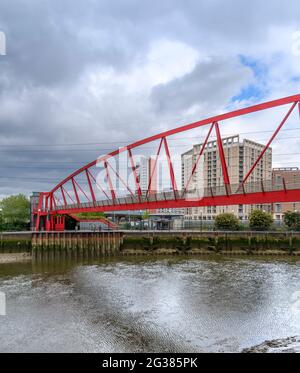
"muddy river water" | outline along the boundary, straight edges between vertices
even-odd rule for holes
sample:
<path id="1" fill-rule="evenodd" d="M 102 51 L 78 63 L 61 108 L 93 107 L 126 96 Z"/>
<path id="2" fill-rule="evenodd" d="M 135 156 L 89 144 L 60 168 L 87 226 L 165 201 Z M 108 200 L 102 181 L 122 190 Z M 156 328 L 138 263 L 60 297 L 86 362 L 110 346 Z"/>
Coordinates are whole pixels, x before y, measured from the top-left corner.
<path id="1" fill-rule="evenodd" d="M 154 257 L 148 258 L 130 258 L 106 259 L 86 263 L 59 262 L 35 262 L 0 264 L 0 291 L 6 295 L 6 316 L 0 316 L 0 352 L 167 352 L 237 352 L 268 340 L 300 335 L 300 259 L 218 258 Z"/>

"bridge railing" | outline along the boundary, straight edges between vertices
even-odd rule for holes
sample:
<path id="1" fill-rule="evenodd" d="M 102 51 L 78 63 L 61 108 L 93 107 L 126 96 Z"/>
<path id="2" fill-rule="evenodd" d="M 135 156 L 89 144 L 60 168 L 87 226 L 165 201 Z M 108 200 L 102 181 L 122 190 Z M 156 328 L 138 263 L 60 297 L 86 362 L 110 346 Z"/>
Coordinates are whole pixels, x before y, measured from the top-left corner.
<path id="1" fill-rule="evenodd" d="M 181 191 L 167 191 L 149 194 L 149 195 L 144 194 L 140 196 L 136 195 L 135 196 L 129 195 L 113 199 L 108 199 L 96 201 L 95 203 L 91 202 L 87 202 L 79 204 L 70 204 L 55 206 L 53 210 L 84 208 L 91 208 L 96 206 L 100 207 L 109 206 L 135 204 L 142 202 L 171 201 L 174 200 L 200 200 L 205 197 L 209 197 L 229 195 L 278 191 L 287 190 L 300 189 L 300 176 L 296 176 L 291 180 L 286 180 L 282 179 L 278 180 L 269 180 L 250 182 L 243 185 L 239 184 L 231 184 L 229 188 L 224 185 L 207 187 L 202 189 L 190 189 L 184 193 Z"/>

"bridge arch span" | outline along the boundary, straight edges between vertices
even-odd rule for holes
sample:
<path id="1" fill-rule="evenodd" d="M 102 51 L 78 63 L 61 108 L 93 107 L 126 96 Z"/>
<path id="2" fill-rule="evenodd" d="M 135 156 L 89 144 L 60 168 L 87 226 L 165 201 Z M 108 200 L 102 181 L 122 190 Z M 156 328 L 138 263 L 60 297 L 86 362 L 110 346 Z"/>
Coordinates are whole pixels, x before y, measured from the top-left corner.
<path id="1" fill-rule="evenodd" d="M 216 206 L 240 204 L 255 204 L 279 202 L 300 201 L 300 180 L 294 185 L 288 185 L 284 182 L 280 185 L 276 185 L 270 180 L 253 183 L 249 182 L 250 177 L 295 109 L 300 110 L 300 94 L 255 105 L 205 119 L 159 133 L 114 150 L 98 158 L 73 172 L 56 185 L 48 192 L 40 193 L 38 203 L 33 212 L 36 230 L 40 230 L 42 219 L 45 230 L 56 230 L 55 217 L 82 212 L 113 211 L 204 206 Z M 283 118 L 280 118 L 269 140 L 262 151 L 246 173 L 242 181 L 237 185 L 232 184 L 228 175 L 228 169 L 220 129 L 225 121 L 254 113 L 287 105 L 287 111 Z M 179 183 L 174 168 L 174 164 L 170 150 L 169 140 L 171 136 L 199 128 L 200 127 L 207 128 L 207 132 L 191 169 L 190 174 L 184 183 Z M 223 180 L 220 186 L 208 188 L 199 196 L 195 190 L 191 190 L 193 178 L 198 169 L 205 149 L 213 133 L 215 135 L 216 149 L 220 160 Z M 146 188 L 142 188 L 137 161 L 134 153 L 137 149 L 141 149 L 149 143 L 157 149 L 154 157 L 153 157 Z M 153 190 L 152 183 L 157 171 L 158 159 L 164 154 L 167 166 L 166 173 L 171 187 L 169 191 L 161 191 Z M 130 178 L 124 178 L 113 160 L 124 155 L 127 160 L 126 168 L 130 170 Z M 116 184 L 122 186 L 123 194 L 119 196 Z M 95 176 L 95 167 L 97 171 L 101 170 L 101 177 Z"/>

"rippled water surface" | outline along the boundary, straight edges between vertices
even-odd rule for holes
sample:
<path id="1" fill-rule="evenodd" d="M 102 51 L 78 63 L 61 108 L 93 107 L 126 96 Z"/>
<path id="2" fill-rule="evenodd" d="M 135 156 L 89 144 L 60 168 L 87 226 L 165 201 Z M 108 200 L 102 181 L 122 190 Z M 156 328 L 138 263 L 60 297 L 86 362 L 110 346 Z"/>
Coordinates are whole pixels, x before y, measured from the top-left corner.
<path id="1" fill-rule="evenodd" d="M 270 339 L 282 338 L 300 334 L 300 260 L 227 259 L 165 258 L 136 259 L 107 259 L 92 263 L 29 263 L 0 265 L 0 291 L 5 292 L 7 300 L 7 316 L 0 316 L 0 352 L 156 352 L 164 351 L 177 352 L 235 352 Z"/>

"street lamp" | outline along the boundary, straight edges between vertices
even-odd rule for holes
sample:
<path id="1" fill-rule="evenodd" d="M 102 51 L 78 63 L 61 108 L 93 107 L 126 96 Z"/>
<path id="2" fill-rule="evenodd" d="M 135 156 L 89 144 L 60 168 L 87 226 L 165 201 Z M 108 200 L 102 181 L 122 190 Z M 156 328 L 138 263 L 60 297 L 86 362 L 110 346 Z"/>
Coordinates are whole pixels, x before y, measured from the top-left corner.
<path id="1" fill-rule="evenodd" d="M 203 230 L 203 211 L 200 212 L 201 216 L 201 233 Z"/>
<path id="2" fill-rule="evenodd" d="M 1 207 L 0 209 L 0 232 L 2 232 L 2 228 L 3 218 L 2 213 L 3 209 Z M 1 238 L 2 240 L 2 237 Z"/>

